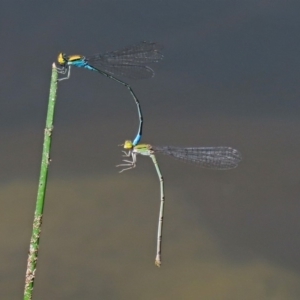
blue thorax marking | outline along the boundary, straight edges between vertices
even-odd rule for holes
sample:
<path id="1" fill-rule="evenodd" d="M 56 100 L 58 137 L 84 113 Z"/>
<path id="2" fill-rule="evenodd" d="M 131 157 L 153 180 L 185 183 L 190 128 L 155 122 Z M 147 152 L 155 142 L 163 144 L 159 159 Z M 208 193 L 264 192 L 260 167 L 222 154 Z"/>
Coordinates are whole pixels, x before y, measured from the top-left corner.
<path id="1" fill-rule="evenodd" d="M 86 67 L 87 63 L 85 60 L 75 60 L 73 61 L 68 61 L 68 65 L 79 67 Z"/>
<path id="2" fill-rule="evenodd" d="M 81 68 L 85 68 L 93 71 L 97 71 L 94 67 L 90 66 L 86 61 L 87 60 L 82 59 L 81 60 L 77 60 L 71 61 L 68 62 L 68 65 L 75 66 Z"/>

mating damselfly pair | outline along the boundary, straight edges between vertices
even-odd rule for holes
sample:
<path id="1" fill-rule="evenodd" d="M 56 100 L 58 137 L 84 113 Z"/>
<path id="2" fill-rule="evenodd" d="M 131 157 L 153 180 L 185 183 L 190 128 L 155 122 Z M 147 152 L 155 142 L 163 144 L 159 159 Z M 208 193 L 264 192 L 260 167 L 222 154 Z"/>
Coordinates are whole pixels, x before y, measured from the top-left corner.
<path id="1" fill-rule="evenodd" d="M 140 103 L 133 90 L 130 85 L 114 76 L 120 76 L 135 79 L 142 79 L 154 77 L 154 70 L 147 65 L 156 62 L 164 58 L 160 51 L 162 48 L 159 44 L 151 42 L 141 42 L 141 43 L 127 47 L 123 49 L 102 54 L 97 54 L 90 56 L 74 55 L 68 56 L 61 52 L 58 57 L 58 62 L 61 68 L 57 68 L 58 72 L 67 76 L 58 79 L 61 81 L 70 78 L 71 68 L 73 66 L 83 68 L 94 71 L 123 85 L 129 90 L 136 104 L 138 111 L 139 123 L 138 132 L 133 141 L 127 140 L 123 144 L 125 151 L 123 156 L 127 158 L 123 160 L 122 164 L 117 165 L 117 167 L 125 167 L 119 173 L 136 167 L 137 155 L 149 156 L 153 161 L 160 183 L 160 203 L 157 238 L 157 248 L 155 260 L 155 265 L 159 267 L 161 264 L 161 251 L 162 237 L 163 219 L 165 198 L 164 193 L 164 182 L 155 154 L 158 153 L 166 154 L 183 161 L 194 163 L 202 167 L 218 170 L 229 170 L 237 167 L 242 158 L 239 151 L 230 147 L 192 147 L 184 148 L 169 146 L 153 146 L 149 144 L 140 144 L 142 136 L 143 124 L 143 116 Z"/>

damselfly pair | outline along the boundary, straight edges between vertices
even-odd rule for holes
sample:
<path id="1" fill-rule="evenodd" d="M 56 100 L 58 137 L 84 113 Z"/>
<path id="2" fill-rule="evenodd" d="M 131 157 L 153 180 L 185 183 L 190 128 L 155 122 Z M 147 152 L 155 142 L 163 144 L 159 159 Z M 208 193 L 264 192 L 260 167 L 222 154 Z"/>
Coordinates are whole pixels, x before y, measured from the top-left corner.
<path id="1" fill-rule="evenodd" d="M 126 140 L 123 146 L 125 150 L 123 156 L 131 159 L 125 159 L 123 164 L 117 165 L 117 167 L 125 167 L 120 173 L 135 167 L 138 154 L 150 157 L 154 164 L 160 183 L 160 204 L 157 239 L 157 248 L 155 261 L 155 265 L 160 267 L 161 263 L 161 252 L 164 204 L 165 200 L 164 191 L 164 183 L 163 178 L 154 153 L 160 153 L 172 156 L 180 160 L 197 164 L 202 167 L 219 170 L 228 170 L 236 167 L 241 160 L 241 155 L 238 150 L 228 147 L 197 147 L 185 148 L 166 146 L 153 146 L 149 144 L 139 144 L 142 136 L 143 120 L 142 112 L 139 101 L 132 89 L 127 83 L 118 79 L 113 75 L 122 76 L 135 79 L 154 77 L 154 72 L 147 64 L 159 61 L 163 57 L 160 51 L 161 47 L 157 43 L 142 42 L 142 43 L 112 52 L 108 52 L 104 54 L 98 54 L 88 57 L 77 55 L 66 56 L 63 52 L 58 55 L 58 61 L 61 67 L 57 71 L 68 76 L 59 79 L 59 80 L 70 79 L 71 66 L 81 67 L 90 70 L 95 71 L 127 87 L 134 99 L 138 109 L 139 121 L 140 121 L 137 135 L 133 141 Z"/>

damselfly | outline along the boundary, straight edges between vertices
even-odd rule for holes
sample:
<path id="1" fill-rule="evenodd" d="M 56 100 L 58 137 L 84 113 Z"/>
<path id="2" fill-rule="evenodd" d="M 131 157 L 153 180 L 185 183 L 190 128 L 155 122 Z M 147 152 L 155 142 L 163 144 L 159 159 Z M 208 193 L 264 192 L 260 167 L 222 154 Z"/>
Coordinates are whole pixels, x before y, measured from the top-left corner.
<path id="1" fill-rule="evenodd" d="M 139 101 L 129 84 L 115 77 L 116 76 L 121 76 L 133 79 L 142 79 L 149 78 L 154 76 L 154 71 L 146 64 L 157 62 L 163 58 L 163 55 L 159 52 L 162 48 L 159 44 L 152 42 L 147 42 L 143 41 L 141 43 L 127 47 L 123 49 L 85 57 L 81 55 L 72 55 L 68 56 L 64 53 L 60 53 L 58 56 L 58 62 L 60 66 L 57 70 L 62 74 L 68 74 L 64 77 L 57 80 L 61 81 L 70 78 L 71 68 L 73 66 L 95 71 L 119 83 L 128 88 L 138 108 L 139 122 L 140 122 L 137 136 L 136 137 L 133 142 L 134 146 L 138 144 L 142 135 L 143 117 Z"/>
<path id="2" fill-rule="evenodd" d="M 155 154 L 160 153 L 174 157 L 176 159 L 197 164 L 202 167 L 219 170 L 229 170 L 237 167 L 242 158 L 240 153 L 238 150 L 228 147 L 195 147 L 185 148 L 169 146 L 153 146 L 149 144 L 142 144 L 134 145 L 132 141 L 126 140 L 123 148 L 129 151 L 123 151 L 123 157 L 131 157 L 131 160 L 124 159 L 122 164 L 116 166 L 119 167 L 126 167 L 119 172 L 122 172 L 136 167 L 137 156 L 138 154 L 150 157 L 154 164 L 160 183 L 160 204 L 157 239 L 157 248 L 155 262 L 156 266 L 160 267 L 161 263 L 161 254 L 162 234 L 164 207 L 165 198 L 164 193 L 164 184 L 163 177 L 156 159 Z"/>

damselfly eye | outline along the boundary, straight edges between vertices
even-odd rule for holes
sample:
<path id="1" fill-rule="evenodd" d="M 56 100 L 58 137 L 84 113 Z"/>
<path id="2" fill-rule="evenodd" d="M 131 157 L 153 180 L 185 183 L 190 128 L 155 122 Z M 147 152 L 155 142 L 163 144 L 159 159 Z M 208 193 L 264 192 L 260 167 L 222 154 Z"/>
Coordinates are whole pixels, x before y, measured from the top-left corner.
<path id="1" fill-rule="evenodd" d="M 124 144 L 124 149 L 132 149 L 133 147 L 132 141 L 128 140 L 126 140 Z"/>
<path id="2" fill-rule="evenodd" d="M 57 60 L 60 65 L 64 65 L 67 61 L 67 57 L 65 53 L 59 53 Z"/>

